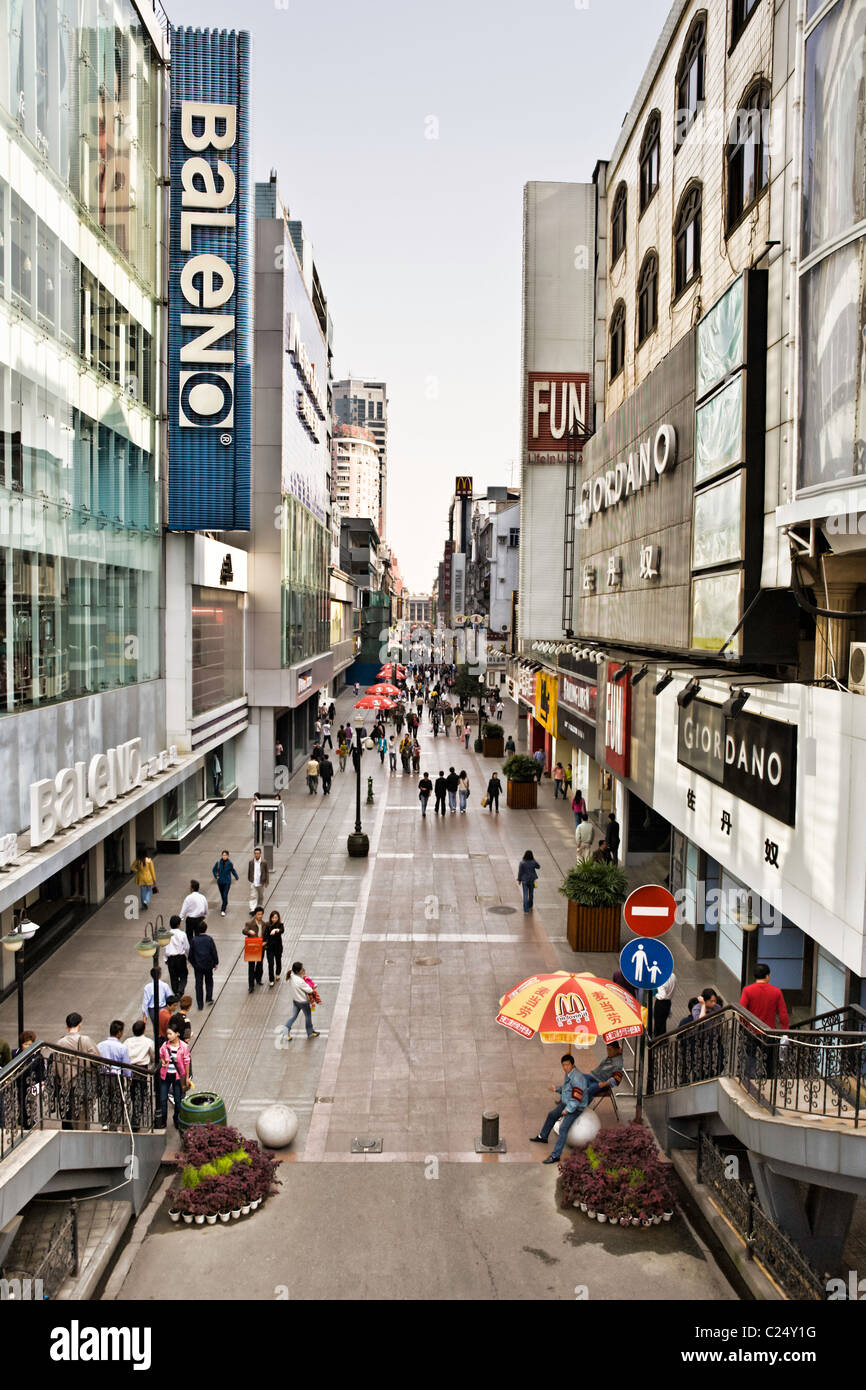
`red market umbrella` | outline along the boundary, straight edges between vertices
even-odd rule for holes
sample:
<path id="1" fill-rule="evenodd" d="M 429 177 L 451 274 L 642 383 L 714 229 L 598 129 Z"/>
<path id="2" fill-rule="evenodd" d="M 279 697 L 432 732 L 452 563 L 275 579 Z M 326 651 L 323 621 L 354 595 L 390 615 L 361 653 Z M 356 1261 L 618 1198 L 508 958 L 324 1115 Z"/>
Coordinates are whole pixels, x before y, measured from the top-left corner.
<path id="1" fill-rule="evenodd" d="M 392 663 L 386 663 L 380 669 L 378 674 L 380 678 L 389 677 L 393 677 L 394 673 L 394 668 Z M 396 668 L 398 678 L 404 678 L 406 674 L 406 667 L 402 665 L 398 664 Z"/>
<path id="2" fill-rule="evenodd" d="M 380 711 L 393 709 L 395 703 L 386 697 L 375 695 L 367 695 L 354 704 L 354 708 L 361 710 L 376 710 Z"/>
<path id="3" fill-rule="evenodd" d="M 395 698 L 399 697 L 401 693 L 397 687 L 388 683 L 381 683 L 368 687 L 367 691 L 367 695 L 382 696 L 389 698 Z"/>

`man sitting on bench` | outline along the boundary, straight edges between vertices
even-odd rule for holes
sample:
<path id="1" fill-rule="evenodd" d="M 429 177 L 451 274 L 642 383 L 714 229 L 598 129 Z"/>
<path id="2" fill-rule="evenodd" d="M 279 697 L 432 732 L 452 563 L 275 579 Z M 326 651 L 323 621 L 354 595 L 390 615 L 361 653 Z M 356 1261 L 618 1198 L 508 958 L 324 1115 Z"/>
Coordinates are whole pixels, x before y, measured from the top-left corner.
<path id="1" fill-rule="evenodd" d="M 623 1079 L 622 1054 L 621 1042 L 615 1041 L 607 1044 L 607 1055 L 598 1066 L 588 1074 L 589 1082 L 580 1098 L 578 1109 L 578 1113 L 582 1113 L 597 1097 L 610 1095 L 614 1087 L 618 1086 Z"/>

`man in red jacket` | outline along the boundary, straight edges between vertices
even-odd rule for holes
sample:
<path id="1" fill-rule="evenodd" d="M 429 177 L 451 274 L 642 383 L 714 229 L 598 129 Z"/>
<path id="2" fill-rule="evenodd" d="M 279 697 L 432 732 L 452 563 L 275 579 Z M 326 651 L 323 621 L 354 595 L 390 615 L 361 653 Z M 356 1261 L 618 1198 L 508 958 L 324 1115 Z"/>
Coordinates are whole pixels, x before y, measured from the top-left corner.
<path id="1" fill-rule="evenodd" d="M 755 982 L 743 989 L 740 1004 L 762 1022 L 766 1028 L 773 1030 L 779 1027 L 786 1029 L 790 1026 L 788 1014 L 782 991 L 770 983 L 770 968 L 765 964 L 757 964 L 754 970 Z M 759 1041 L 759 1035 L 747 1040 L 748 1061 L 747 1069 L 749 1076 L 755 1076 L 756 1060 L 759 1056 L 763 1064 L 760 1069 L 764 1076 L 771 1078 L 774 1074 L 779 1044 L 774 1040 Z"/>

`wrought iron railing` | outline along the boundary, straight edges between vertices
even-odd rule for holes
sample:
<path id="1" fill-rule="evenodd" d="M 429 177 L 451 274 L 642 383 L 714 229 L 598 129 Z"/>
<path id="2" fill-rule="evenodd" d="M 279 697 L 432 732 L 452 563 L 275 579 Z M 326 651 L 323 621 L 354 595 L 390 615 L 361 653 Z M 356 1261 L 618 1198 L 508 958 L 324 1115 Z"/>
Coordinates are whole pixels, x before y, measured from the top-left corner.
<path id="1" fill-rule="evenodd" d="M 663 1093 L 722 1076 L 736 1080 L 757 1104 L 773 1113 L 788 1112 L 850 1120 L 856 1129 L 866 1104 L 866 1015 L 855 1006 L 810 1020 L 811 1025 L 785 1030 L 770 1030 L 752 1014 L 736 1005 L 727 1005 L 717 1013 L 652 1040 L 648 1048 L 647 1095 Z M 837 1028 L 836 1022 L 851 1025 Z"/>
<path id="2" fill-rule="evenodd" d="M 155 1073 L 143 1066 L 111 1064 L 100 1058 L 57 1045 L 37 1041 L 0 1071 L 0 1161 L 12 1152 L 35 1130 L 60 1126 L 66 1129 L 86 1130 L 95 1125 L 104 1129 L 144 1131 L 153 1129 L 156 1116 Z"/>
<path id="3" fill-rule="evenodd" d="M 745 1242 L 747 1257 L 759 1263 L 789 1298 L 797 1300 L 824 1300 L 827 1295 L 827 1282 L 810 1263 L 804 1254 L 767 1215 L 756 1200 L 753 1187 L 730 1174 L 727 1158 L 706 1133 L 699 1131 L 697 1181 L 710 1189 L 717 1205 L 730 1224 Z"/>

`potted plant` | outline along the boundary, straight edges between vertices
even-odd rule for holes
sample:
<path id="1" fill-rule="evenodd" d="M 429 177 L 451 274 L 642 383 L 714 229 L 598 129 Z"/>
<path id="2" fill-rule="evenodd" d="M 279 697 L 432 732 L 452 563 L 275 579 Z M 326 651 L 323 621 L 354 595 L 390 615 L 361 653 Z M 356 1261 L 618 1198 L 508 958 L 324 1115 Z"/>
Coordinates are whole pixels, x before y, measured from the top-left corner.
<path id="1" fill-rule="evenodd" d="M 589 859 L 580 859 L 566 876 L 559 890 L 568 899 L 567 935 L 568 941 L 574 951 L 589 952 L 616 952 L 619 948 L 621 910 L 627 896 L 627 883 L 624 872 L 617 866 Z"/>
<path id="2" fill-rule="evenodd" d="M 482 737 L 476 737 L 473 744 L 474 751 L 477 753 L 483 753 L 483 748 L 484 746 Z"/>
<path id="3" fill-rule="evenodd" d="M 503 764 L 503 772 L 507 780 L 507 806 L 513 809 L 535 809 L 537 805 L 538 764 L 535 759 L 523 754 L 513 754 Z"/>
<path id="4" fill-rule="evenodd" d="M 487 757 L 502 758 L 504 751 L 504 729 L 499 723 L 491 722 L 485 722 L 481 730 L 483 745 L 483 755 Z"/>

